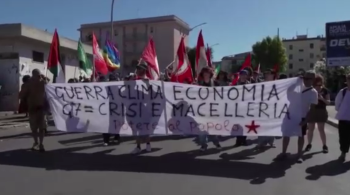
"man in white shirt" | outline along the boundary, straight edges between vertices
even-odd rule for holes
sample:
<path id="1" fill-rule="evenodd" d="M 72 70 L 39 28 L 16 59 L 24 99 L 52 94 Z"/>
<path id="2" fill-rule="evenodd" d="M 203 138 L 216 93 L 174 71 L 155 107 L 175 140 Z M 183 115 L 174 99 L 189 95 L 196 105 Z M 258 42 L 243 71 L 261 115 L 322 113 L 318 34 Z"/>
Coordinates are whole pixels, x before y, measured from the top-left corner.
<path id="1" fill-rule="evenodd" d="M 311 107 L 317 105 L 318 103 L 318 94 L 316 90 L 312 87 L 314 79 L 315 79 L 316 75 L 314 71 L 307 71 L 301 78 L 303 79 L 304 87 L 301 94 L 302 96 L 302 103 L 301 107 L 302 111 L 302 120 L 300 124 L 302 128 L 301 136 L 298 137 L 298 151 L 297 160 L 298 164 L 303 162 L 302 155 L 303 154 L 304 138 L 306 134 L 307 130 L 307 116 Z M 286 152 L 290 141 L 290 137 L 283 137 L 283 144 L 282 153 L 279 158 L 283 158 L 282 159 L 286 158 Z"/>
<path id="2" fill-rule="evenodd" d="M 349 73 L 346 77 L 346 81 L 347 87 L 339 91 L 339 92 L 336 97 L 335 102 L 335 108 L 337 111 L 336 119 L 339 121 L 338 124 L 339 139 L 341 154 L 338 160 L 342 162 L 346 161 L 346 155 L 349 151 L 350 145 L 350 75 Z"/>

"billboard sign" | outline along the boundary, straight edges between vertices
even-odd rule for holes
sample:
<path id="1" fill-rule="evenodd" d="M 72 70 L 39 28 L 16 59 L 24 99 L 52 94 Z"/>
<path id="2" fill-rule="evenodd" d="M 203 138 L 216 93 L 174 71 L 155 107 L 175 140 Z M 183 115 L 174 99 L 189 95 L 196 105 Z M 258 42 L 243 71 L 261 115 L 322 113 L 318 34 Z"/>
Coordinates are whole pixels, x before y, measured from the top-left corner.
<path id="1" fill-rule="evenodd" d="M 327 66 L 349 66 L 350 64 L 350 21 L 342 21 L 340 22 L 336 22 L 326 23 L 326 37 L 327 57 Z"/>

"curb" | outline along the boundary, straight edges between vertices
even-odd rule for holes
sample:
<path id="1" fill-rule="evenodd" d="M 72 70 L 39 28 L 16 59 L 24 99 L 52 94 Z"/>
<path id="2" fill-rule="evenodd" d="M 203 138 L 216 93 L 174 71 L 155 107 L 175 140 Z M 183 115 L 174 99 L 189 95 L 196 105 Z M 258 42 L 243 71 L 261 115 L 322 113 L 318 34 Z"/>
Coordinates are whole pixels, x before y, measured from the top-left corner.
<path id="1" fill-rule="evenodd" d="M 338 121 L 335 119 L 331 119 L 330 117 L 327 121 L 327 124 L 336 128 L 338 127 Z"/>
<path id="2" fill-rule="evenodd" d="M 22 124 L 10 124 L 2 126 L 0 126 L 0 130 L 4 130 L 13 128 L 24 127 L 29 127 L 29 124 L 28 123 L 24 123 Z"/>

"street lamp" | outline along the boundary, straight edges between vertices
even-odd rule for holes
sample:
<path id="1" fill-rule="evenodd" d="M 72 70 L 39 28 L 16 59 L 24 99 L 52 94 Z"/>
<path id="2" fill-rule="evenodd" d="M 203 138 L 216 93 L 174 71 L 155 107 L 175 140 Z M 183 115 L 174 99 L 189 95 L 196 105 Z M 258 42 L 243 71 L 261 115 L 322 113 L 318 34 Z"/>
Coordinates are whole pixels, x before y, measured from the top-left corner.
<path id="1" fill-rule="evenodd" d="M 191 28 L 190 28 L 189 32 L 200 26 L 206 25 L 208 23 L 205 22 L 200 24 L 199 24 Z"/>
<path id="2" fill-rule="evenodd" d="M 209 46 L 211 48 L 215 46 L 218 46 L 219 44 L 220 43 L 216 43 Z"/>
<path id="3" fill-rule="evenodd" d="M 114 32 L 113 27 L 113 19 L 114 5 L 115 0 L 112 0 L 111 9 L 111 32 L 110 39 L 113 44 L 113 36 Z"/>

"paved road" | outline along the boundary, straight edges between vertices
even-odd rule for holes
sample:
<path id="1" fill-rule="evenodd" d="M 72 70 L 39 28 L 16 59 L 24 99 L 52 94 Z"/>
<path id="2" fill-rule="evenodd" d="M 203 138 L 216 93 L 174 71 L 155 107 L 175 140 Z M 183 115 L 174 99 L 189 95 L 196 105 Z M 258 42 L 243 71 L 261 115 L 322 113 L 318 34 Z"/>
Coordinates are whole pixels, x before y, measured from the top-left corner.
<path id="1" fill-rule="evenodd" d="M 297 194 L 320 195 L 348 195 L 350 190 L 349 180 L 350 176 L 347 172 L 350 168 L 350 161 L 342 165 L 334 161 L 338 156 L 337 134 L 334 128 L 327 126 L 327 132 L 330 150 L 329 154 L 320 153 L 321 145 L 317 134 L 313 150 L 305 155 L 306 161 L 301 164 L 293 164 L 292 160 L 285 162 L 274 162 L 273 158 L 279 153 L 281 145 L 280 139 L 276 144 L 277 148 L 270 149 L 264 152 L 254 152 L 250 149 L 255 145 L 239 148 L 233 148 L 234 139 L 223 140 L 223 149 L 219 151 L 214 149 L 204 153 L 198 152 L 197 147 L 192 138 L 173 138 L 155 137 L 153 142 L 154 152 L 133 156 L 128 154 L 135 146 L 134 142 L 127 137 L 119 146 L 102 147 L 100 136 L 93 134 L 71 134 L 55 133 L 46 139 L 48 153 L 42 154 L 25 150 L 33 143 L 23 129 L 17 129 L 0 131 L 0 184 L 1 194 L 8 195 L 16 195 L 24 193 L 30 195 L 81 195 L 114 194 L 151 195 L 164 195 L 197 194 L 203 195 L 224 194 L 257 195 L 293 195 Z M 296 140 L 292 139 L 290 150 L 293 154 L 296 150 Z"/>

